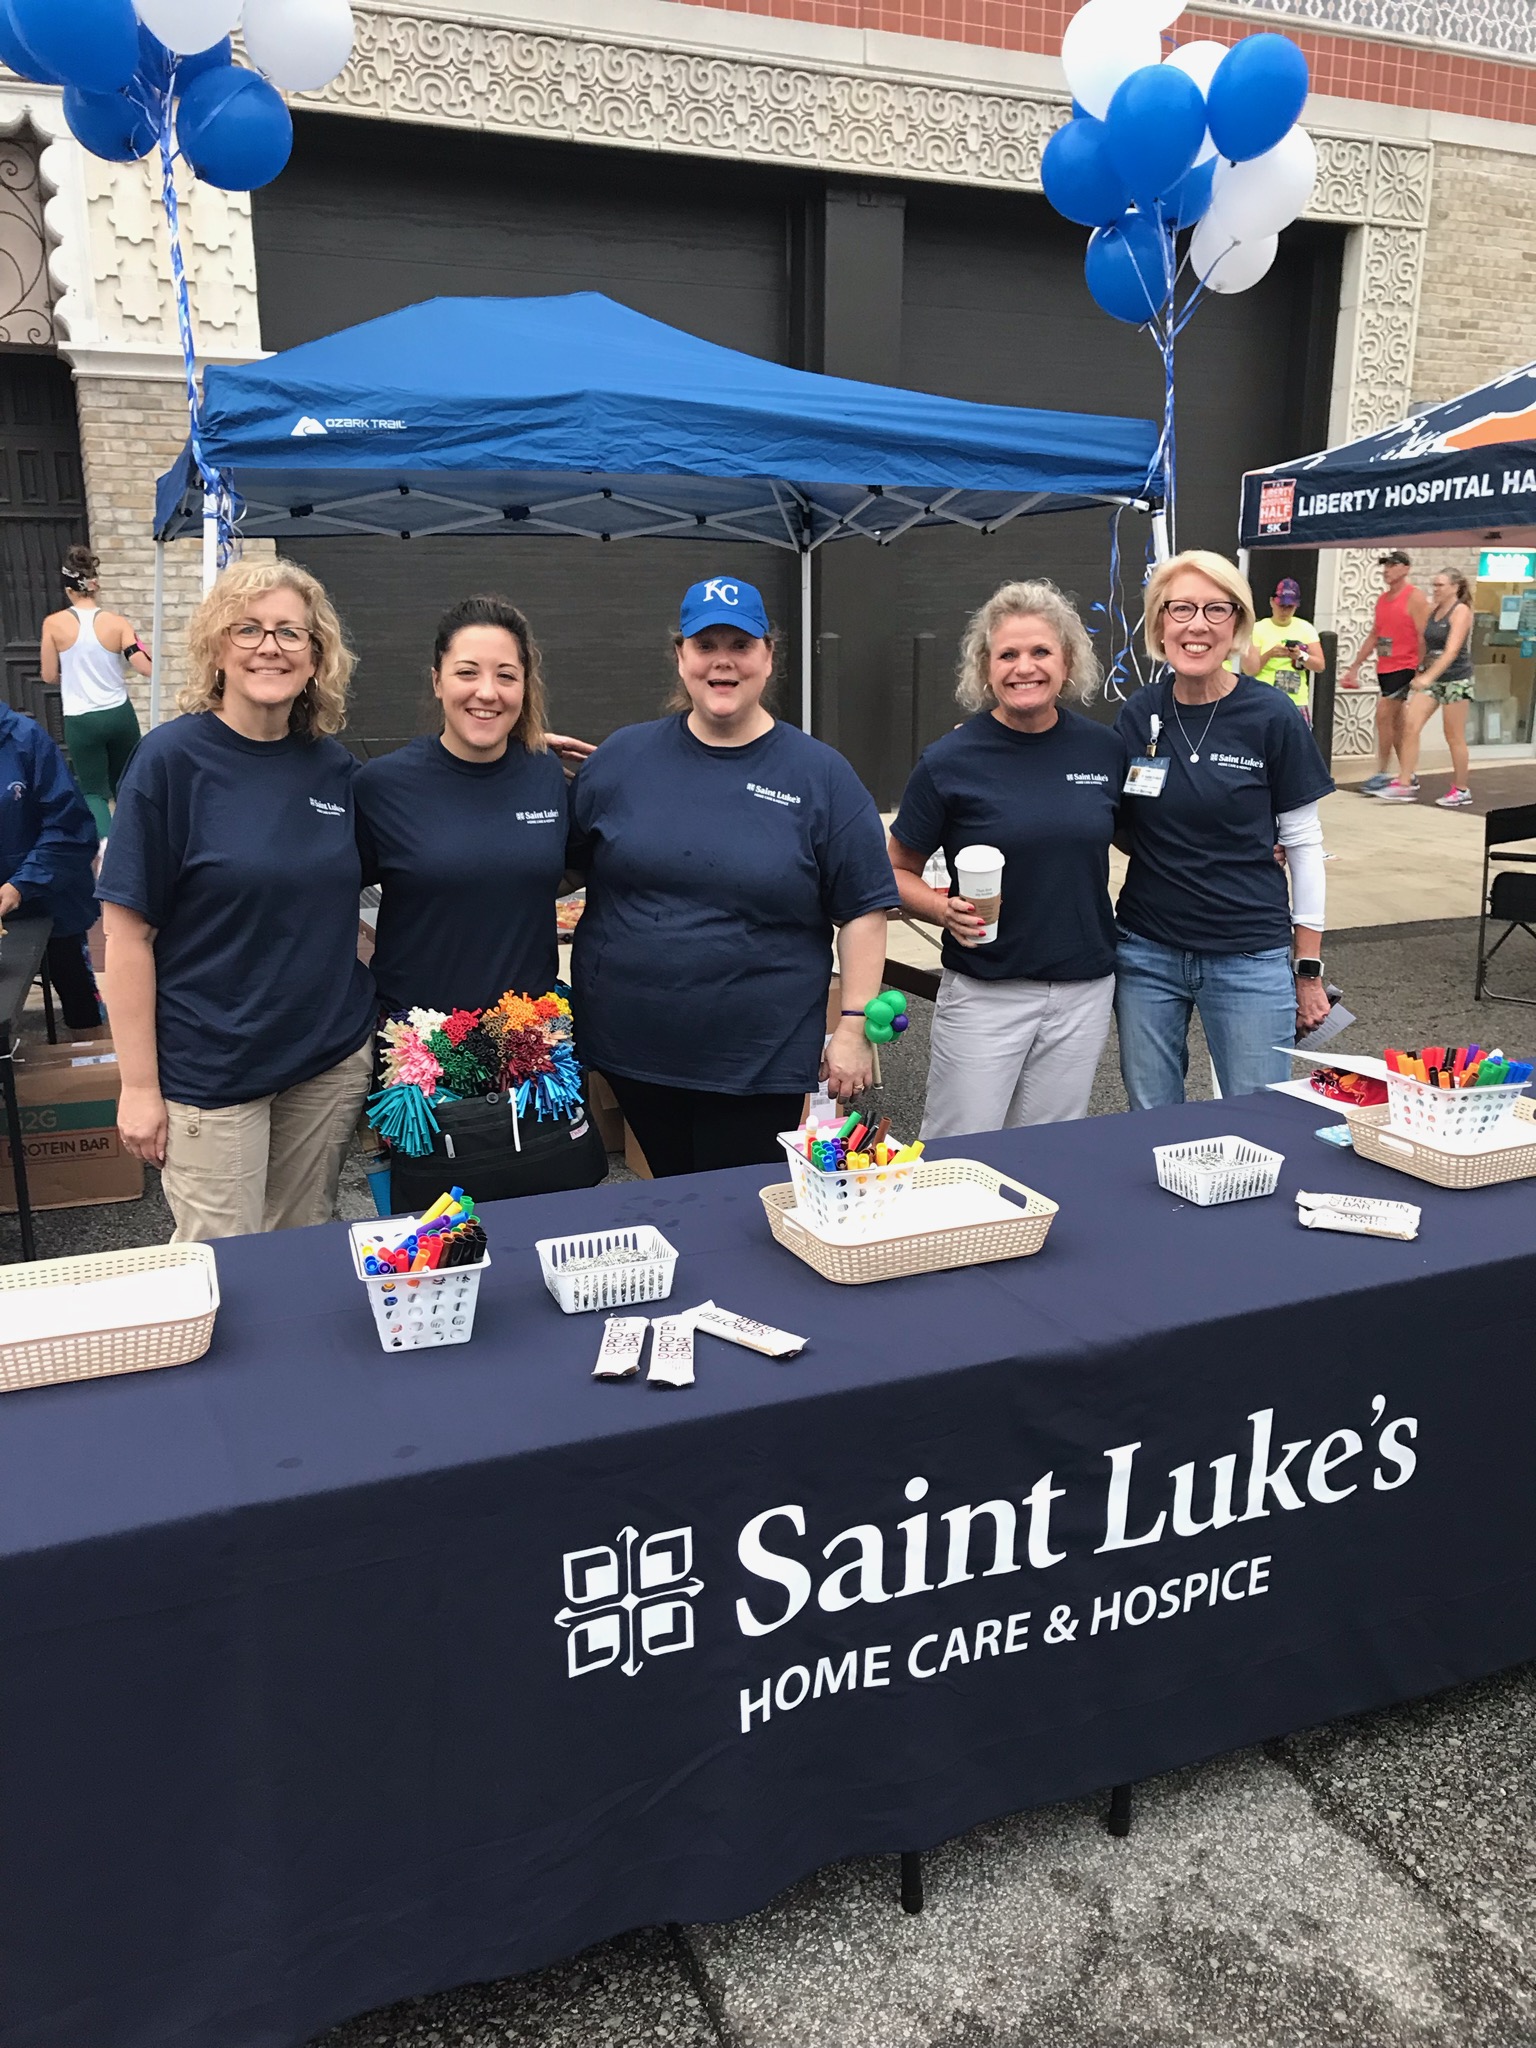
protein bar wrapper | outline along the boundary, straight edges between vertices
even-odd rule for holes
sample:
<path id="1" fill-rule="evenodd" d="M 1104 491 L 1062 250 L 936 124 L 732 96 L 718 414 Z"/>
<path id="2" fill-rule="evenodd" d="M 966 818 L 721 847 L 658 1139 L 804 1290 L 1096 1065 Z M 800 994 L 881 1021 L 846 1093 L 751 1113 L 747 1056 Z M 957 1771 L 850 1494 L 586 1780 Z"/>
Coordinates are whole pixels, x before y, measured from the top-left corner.
<path id="1" fill-rule="evenodd" d="M 620 1379 L 632 1376 L 638 1372 L 650 1319 L 643 1317 L 609 1317 L 606 1322 L 603 1338 L 592 1376 L 605 1379 Z"/>
<path id="2" fill-rule="evenodd" d="M 680 1388 L 695 1383 L 693 1344 L 694 1322 L 691 1316 L 654 1319 L 651 1362 L 647 1378 L 649 1383 Z"/>
<path id="3" fill-rule="evenodd" d="M 694 1312 L 693 1319 L 695 1328 L 777 1360 L 794 1356 L 806 1349 L 806 1339 L 723 1309 L 711 1302 Z"/>
<path id="4" fill-rule="evenodd" d="M 1377 1218 L 1390 1217 L 1416 1229 L 1421 1219 L 1421 1209 L 1415 1204 L 1382 1198 L 1298 1191 L 1296 1198 L 1299 1209 L 1324 1209 L 1346 1215 Z"/>
<path id="5" fill-rule="evenodd" d="M 1348 1234 L 1363 1234 L 1405 1241 L 1417 1239 L 1417 1224 L 1406 1226 L 1399 1220 L 1391 1218 L 1373 1219 L 1343 1213 L 1329 1209 L 1298 1209 L 1298 1220 L 1303 1228 L 1328 1230 Z"/>

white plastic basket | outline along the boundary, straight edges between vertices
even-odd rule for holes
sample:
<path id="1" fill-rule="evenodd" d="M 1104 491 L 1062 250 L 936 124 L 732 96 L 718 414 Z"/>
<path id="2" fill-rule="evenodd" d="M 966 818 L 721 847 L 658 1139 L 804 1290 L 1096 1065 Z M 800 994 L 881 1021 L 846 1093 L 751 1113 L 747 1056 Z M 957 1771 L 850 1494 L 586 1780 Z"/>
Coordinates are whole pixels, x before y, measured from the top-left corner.
<path id="1" fill-rule="evenodd" d="M 1229 1135 L 1153 1148 L 1159 1185 L 1195 1205 L 1207 1206 L 1274 1194 L 1284 1156 L 1236 1136 Z"/>
<path id="2" fill-rule="evenodd" d="M 536 1241 L 544 1283 L 566 1314 L 621 1307 L 665 1298 L 671 1293 L 678 1252 L 653 1226 L 638 1226 Z M 572 1263 L 590 1259 L 612 1250 L 638 1251 L 641 1257 L 614 1265 L 569 1267 Z"/>
<path id="3" fill-rule="evenodd" d="M 1525 1092 L 1525 1083 L 1447 1090 L 1389 1072 L 1386 1082 L 1388 1093 L 1388 1128 L 1412 1136 L 1427 1139 L 1445 1147 L 1475 1149 L 1495 1134 L 1508 1136 L 1505 1120 L 1513 1113 L 1515 1103 Z"/>
<path id="4" fill-rule="evenodd" d="M 804 1156 L 793 1133 L 781 1133 L 778 1140 L 787 1155 L 800 1220 L 817 1234 L 835 1241 L 855 1241 L 878 1235 L 891 1206 L 910 1190 L 918 1161 L 832 1172 L 817 1167 Z"/>
<path id="5" fill-rule="evenodd" d="M 379 1224 L 355 1223 L 348 1232 L 355 1272 L 366 1289 L 382 1348 L 388 1351 L 414 1350 L 468 1342 L 472 1334 L 480 1277 L 491 1263 L 488 1251 L 478 1263 L 414 1275 L 386 1274 L 372 1277 L 364 1269 L 361 1245 L 379 1240 Z M 407 1237 L 420 1221 L 419 1217 L 390 1218 L 391 1233 Z"/>

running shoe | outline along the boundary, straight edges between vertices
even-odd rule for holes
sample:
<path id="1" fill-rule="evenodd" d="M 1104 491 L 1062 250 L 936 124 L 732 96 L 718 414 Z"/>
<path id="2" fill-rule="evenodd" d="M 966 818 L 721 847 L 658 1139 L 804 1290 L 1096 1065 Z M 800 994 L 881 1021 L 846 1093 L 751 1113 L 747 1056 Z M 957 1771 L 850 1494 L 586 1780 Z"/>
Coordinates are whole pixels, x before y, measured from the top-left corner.
<path id="1" fill-rule="evenodd" d="M 1454 786 L 1444 795 L 1435 801 L 1439 808 L 1462 808 L 1471 806 L 1474 799 L 1469 788 Z"/>
<path id="2" fill-rule="evenodd" d="M 1392 781 L 1377 793 L 1377 800 L 1385 802 L 1417 802 L 1419 794 L 1419 786 L 1416 778 L 1411 784 Z"/>
<path id="3" fill-rule="evenodd" d="M 1390 784 L 1392 778 L 1384 773 L 1377 773 L 1360 785 L 1361 793 L 1368 795 L 1376 795 Z"/>

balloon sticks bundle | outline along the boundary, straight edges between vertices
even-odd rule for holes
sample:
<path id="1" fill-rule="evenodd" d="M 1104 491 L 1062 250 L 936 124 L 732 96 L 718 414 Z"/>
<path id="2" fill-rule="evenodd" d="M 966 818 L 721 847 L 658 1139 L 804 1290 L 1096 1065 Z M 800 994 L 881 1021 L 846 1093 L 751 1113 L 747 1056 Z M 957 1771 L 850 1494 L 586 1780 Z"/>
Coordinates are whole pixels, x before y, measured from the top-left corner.
<path id="1" fill-rule="evenodd" d="M 1186 40 L 1164 57 L 1163 37 L 1183 12 L 1180 0 L 1085 0 L 1067 24 L 1061 53 L 1075 115 L 1049 139 L 1042 157 L 1041 180 L 1046 198 L 1062 216 L 1092 230 L 1085 252 L 1085 281 L 1094 300 L 1112 318 L 1148 330 L 1163 360 L 1165 417 L 1145 485 L 1157 521 L 1148 550 L 1168 554 L 1177 550 L 1174 343 L 1205 292 L 1234 295 L 1258 283 L 1275 261 L 1279 232 L 1305 212 L 1319 168 L 1314 142 L 1297 123 L 1309 91 L 1309 66 L 1296 42 L 1271 31 L 1241 37 L 1229 46 L 1212 40 Z M 1119 509 L 1111 517 L 1111 648 L 1103 663 L 1110 697 L 1125 695 L 1122 680 L 1138 668 L 1132 631 L 1119 595 Z M 1195 282 L 1180 306 L 1176 290 L 1186 266 Z M 1181 255 L 1176 237 L 1190 233 Z"/>
<path id="2" fill-rule="evenodd" d="M 538 1118 L 573 1116 L 582 1105 L 581 1071 L 573 1050 L 570 1004 L 557 990 L 533 999 L 510 990 L 485 1011 L 456 1010 L 450 1014 L 418 1007 L 391 1017 L 382 1027 L 383 1085 L 368 1101 L 368 1122 L 395 1150 L 416 1158 L 429 1153 L 440 1128 L 432 1106 L 472 1096 L 510 1094 L 519 1118 L 533 1111 Z"/>

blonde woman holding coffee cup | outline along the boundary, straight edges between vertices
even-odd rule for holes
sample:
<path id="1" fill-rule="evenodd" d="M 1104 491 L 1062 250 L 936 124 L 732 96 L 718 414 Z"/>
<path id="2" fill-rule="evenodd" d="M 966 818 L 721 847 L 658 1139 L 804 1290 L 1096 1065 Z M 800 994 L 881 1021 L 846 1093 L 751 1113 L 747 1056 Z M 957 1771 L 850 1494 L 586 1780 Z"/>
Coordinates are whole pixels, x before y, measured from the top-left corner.
<path id="1" fill-rule="evenodd" d="M 1115 947 L 1107 860 L 1128 765 L 1126 743 L 1069 705 L 1090 699 L 1099 682 L 1099 666 L 1079 614 L 1053 583 L 1041 579 L 1006 583 L 972 617 L 962 642 L 956 698 L 972 716 L 924 751 L 909 780 L 888 846 L 905 912 L 944 928 L 942 980 L 934 1017 L 924 1139 L 1084 1116 L 1113 1011 Z M 948 895 L 923 882 L 923 868 L 941 848 L 952 879 Z"/>

